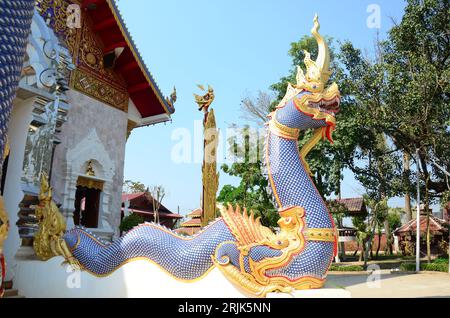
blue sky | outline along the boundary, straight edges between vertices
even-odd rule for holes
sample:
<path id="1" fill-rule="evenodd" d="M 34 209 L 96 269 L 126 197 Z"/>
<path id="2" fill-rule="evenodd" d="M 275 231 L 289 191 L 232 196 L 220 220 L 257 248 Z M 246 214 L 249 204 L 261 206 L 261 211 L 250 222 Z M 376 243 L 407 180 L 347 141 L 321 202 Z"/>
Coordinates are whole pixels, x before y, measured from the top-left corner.
<path id="1" fill-rule="evenodd" d="M 194 122 L 202 117 L 195 104 L 192 93 L 200 93 L 195 84 L 210 84 L 215 88 L 216 99 L 213 105 L 218 126 L 223 132 L 232 123 L 242 126 L 247 123 L 240 116 L 240 102 L 246 91 L 256 95 L 258 90 L 265 90 L 287 73 L 291 67 L 291 60 L 287 53 L 291 44 L 310 32 L 314 15 L 318 12 L 321 25 L 320 34 L 331 36 L 336 40 L 350 40 L 356 46 L 371 53 L 377 31 L 383 39 L 392 24 L 391 18 L 400 21 L 405 5 L 405 1 L 344 0 L 340 1 L 328 0 L 305 1 L 301 0 L 157 0 L 116 0 L 129 30 L 144 60 L 164 94 L 170 95 L 173 85 L 177 87 L 178 97 L 173 122 L 134 130 L 127 143 L 125 167 L 125 179 L 140 181 L 147 185 L 162 184 L 169 193 L 162 203 L 175 212 L 179 210 L 182 215 L 200 206 L 201 182 L 201 165 L 197 163 L 176 164 L 171 158 L 172 149 L 178 142 L 171 137 L 175 129 L 186 128 L 194 134 Z M 347 171 L 343 183 L 343 197 L 361 196 L 363 189 Z M 368 7 L 374 3 L 381 9 L 381 29 L 367 27 Z M 237 181 L 221 172 L 220 186 Z M 391 205 L 402 206 L 402 199 L 393 199 Z"/>

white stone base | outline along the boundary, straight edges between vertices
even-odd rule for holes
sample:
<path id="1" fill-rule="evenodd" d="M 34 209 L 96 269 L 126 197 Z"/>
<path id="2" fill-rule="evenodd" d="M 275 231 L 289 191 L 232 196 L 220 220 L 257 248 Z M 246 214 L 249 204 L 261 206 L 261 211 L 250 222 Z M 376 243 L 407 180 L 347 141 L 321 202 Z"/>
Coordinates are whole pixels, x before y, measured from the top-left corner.
<path id="1" fill-rule="evenodd" d="M 235 287 L 222 275 L 218 269 L 214 269 L 203 279 L 189 283 L 176 280 L 167 274 L 154 264 L 142 260 L 128 263 L 109 276 L 101 278 L 92 275 L 86 272 L 73 272 L 70 266 L 62 265 L 63 257 L 58 257 L 45 262 L 34 260 L 26 260 L 18 261 L 17 271 L 14 280 L 14 288 L 18 289 L 20 295 L 30 298 L 242 298 L 246 296 Z M 326 288 L 321 290 L 315 290 L 297 291 L 292 294 L 276 293 L 268 295 L 269 298 L 307 298 L 350 297 L 349 293 L 344 290 Z"/>
<path id="2" fill-rule="evenodd" d="M 350 298 L 352 297 L 350 292 L 344 289 L 323 288 L 323 289 L 302 290 L 296 291 L 291 294 L 279 293 L 272 293 L 267 295 L 267 298 Z"/>

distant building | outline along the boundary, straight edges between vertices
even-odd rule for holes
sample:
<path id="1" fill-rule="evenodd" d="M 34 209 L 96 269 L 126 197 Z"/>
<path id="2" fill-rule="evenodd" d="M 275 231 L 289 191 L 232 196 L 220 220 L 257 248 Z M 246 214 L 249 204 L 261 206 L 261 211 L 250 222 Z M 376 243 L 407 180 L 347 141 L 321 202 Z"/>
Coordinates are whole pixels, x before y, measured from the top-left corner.
<path id="1" fill-rule="evenodd" d="M 139 192 L 141 193 L 126 194 L 122 194 L 122 199 L 121 220 L 127 215 L 124 214 L 129 214 L 133 213 L 142 216 L 146 222 L 154 222 L 155 210 L 153 206 L 153 199 L 150 193 L 146 192 Z M 158 208 L 160 224 L 165 226 L 168 228 L 173 229 L 175 225 L 178 220 L 182 219 L 181 215 L 173 213 L 162 204 L 159 209 Z"/>
<path id="2" fill-rule="evenodd" d="M 186 235 L 187 235 L 191 236 L 199 232 L 202 228 L 202 223 L 201 219 L 203 214 L 202 209 L 198 208 L 187 215 L 188 220 L 181 224 L 180 228 L 175 231 L 179 234 Z"/>
<path id="3" fill-rule="evenodd" d="M 349 198 L 332 200 L 331 202 L 334 203 L 342 204 L 346 208 L 348 217 L 349 216 L 356 216 L 367 215 L 367 210 L 366 206 L 362 197 L 358 198 Z"/>
<path id="4" fill-rule="evenodd" d="M 430 215 L 429 226 L 431 237 L 431 253 L 437 255 L 441 254 L 446 252 L 446 244 L 448 243 L 450 222 Z M 417 229 L 417 219 L 413 219 L 396 230 L 395 230 L 393 234 L 399 237 L 399 246 L 403 254 L 409 254 L 412 252 L 411 247 L 415 245 Z M 420 236 L 425 239 L 427 232 L 427 215 L 420 215 Z M 426 244 L 424 240 L 421 240 L 421 251 L 426 251 Z"/>

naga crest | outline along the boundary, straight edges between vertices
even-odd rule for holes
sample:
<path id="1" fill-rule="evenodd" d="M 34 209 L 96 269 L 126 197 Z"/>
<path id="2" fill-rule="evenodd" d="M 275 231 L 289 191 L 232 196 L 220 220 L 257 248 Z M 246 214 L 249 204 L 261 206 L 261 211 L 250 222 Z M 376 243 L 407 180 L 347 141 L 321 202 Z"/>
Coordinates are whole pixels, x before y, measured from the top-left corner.
<path id="1" fill-rule="evenodd" d="M 285 96 L 276 108 L 281 109 L 293 101 L 297 110 L 303 114 L 311 117 L 311 121 L 323 121 L 326 123 L 321 128 L 322 136 L 327 138 L 332 142 L 331 134 L 336 125 L 335 115 L 340 111 L 340 93 L 337 84 L 333 82 L 330 86 L 326 86 L 329 79 L 332 73 L 330 69 L 330 55 L 329 48 L 325 40 L 319 32 L 320 25 L 318 19 L 317 14 L 314 19 L 314 25 L 311 32 L 316 40 L 318 47 L 318 55 L 316 61 L 312 60 L 309 52 L 304 51 L 305 55 L 304 62 L 306 69 L 305 73 L 299 65 L 297 68 L 296 85 L 288 83 L 287 91 Z M 301 130 L 314 127 L 299 125 L 293 128 Z"/>

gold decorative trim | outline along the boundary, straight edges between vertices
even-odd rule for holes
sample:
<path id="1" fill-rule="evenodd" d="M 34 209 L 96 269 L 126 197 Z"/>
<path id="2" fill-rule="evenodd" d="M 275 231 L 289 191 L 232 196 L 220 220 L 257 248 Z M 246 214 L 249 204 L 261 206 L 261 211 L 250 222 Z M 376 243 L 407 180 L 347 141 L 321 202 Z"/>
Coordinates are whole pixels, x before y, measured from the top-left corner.
<path id="1" fill-rule="evenodd" d="M 128 119 L 127 126 L 127 135 L 126 139 L 127 137 L 127 141 L 133 129 L 137 127 L 137 123 L 135 121 L 129 120 Z"/>
<path id="2" fill-rule="evenodd" d="M 219 140 L 219 132 L 216 126 L 216 122 L 214 110 L 214 109 L 206 113 L 206 121 L 204 121 L 204 159 L 202 167 L 202 218 L 201 216 L 202 226 L 206 226 L 210 221 L 216 219 L 216 200 L 219 183 L 219 174 L 217 171 L 217 151 Z"/>
<path id="3" fill-rule="evenodd" d="M 324 128 L 320 128 L 316 129 L 314 133 L 312 138 L 301 148 L 300 153 L 301 160 L 303 161 L 305 169 L 308 174 L 312 176 L 313 175 L 308 163 L 307 164 L 306 157 L 309 153 L 317 144 L 317 143 L 323 139 L 326 132 L 327 127 L 322 127 Z"/>
<path id="4" fill-rule="evenodd" d="M 184 228 L 189 227 L 202 227 L 202 225 L 200 224 L 191 225 L 193 224 L 186 224 L 184 223 L 180 226 L 182 227 L 186 227 Z"/>
<path id="5" fill-rule="evenodd" d="M 70 81 L 70 85 L 75 89 L 98 101 L 105 103 L 121 111 L 128 112 L 129 94 L 124 90 L 120 89 L 115 86 L 105 82 L 83 70 L 76 68 L 72 73 Z"/>
<path id="6" fill-rule="evenodd" d="M 94 189 L 98 190 L 103 191 L 104 183 L 104 181 L 98 180 L 93 179 L 81 176 L 79 176 L 77 180 L 77 182 L 76 186 L 79 187 L 85 187 L 89 189 Z"/>
<path id="7" fill-rule="evenodd" d="M 292 140 L 298 140 L 300 134 L 300 130 L 298 129 L 289 127 L 284 125 L 277 121 L 276 117 L 276 113 L 269 122 L 269 128 L 272 133 L 282 138 Z"/>
<path id="8" fill-rule="evenodd" d="M 304 249 L 306 238 L 303 232 L 305 225 L 304 217 L 305 215 L 304 209 L 299 207 L 293 207 L 278 211 L 281 217 L 278 223 L 280 230 L 279 234 L 274 234 L 271 230 L 261 225 L 258 220 L 255 220 L 252 213 L 249 217 L 246 211 L 241 215 L 239 206 L 235 212 L 231 206 L 227 210 L 223 210 L 222 215 L 225 222 L 237 241 L 229 244 L 235 244 L 240 253 L 239 256 L 240 270 L 229 262 L 222 262 L 218 258 L 218 254 L 219 248 L 216 249 L 215 258 L 213 258 L 214 263 L 231 282 L 239 286 L 248 292 L 259 297 L 265 297 L 267 293 L 274 291 L 290 292 L 298 286 L 300 288 L 307 282 L 309 285 L 320 286 L 319 282 L 315 282 L 310 279 L 303 278 L 295 281 L 289 281 L 282 277 L 274 277 L 266 275 L 267 270 L 275 270 L 285 266 L 297 255 Z M 259 261 L 255 261 L 250 258 L 247 259 L 250 270 L 247 272 L 244 265 L 244 259 L 248 254 L 250 249 L 255 246 L 265 246 L 282 251 L 281 255 L 277 257 L 265 258 Z M 310 235 L 326 234 L 320 230 L 310 232 Z"/>
<path id="9" fill-rule="evenodd" d="M 315 241 L 330 242 L 334 243 L 336 239 L 336 233 L 335 229 L 317 228 L 318 229 L 312 228 L 308 229 L 304 231 L 305 236 L 308 241 Z"/>

